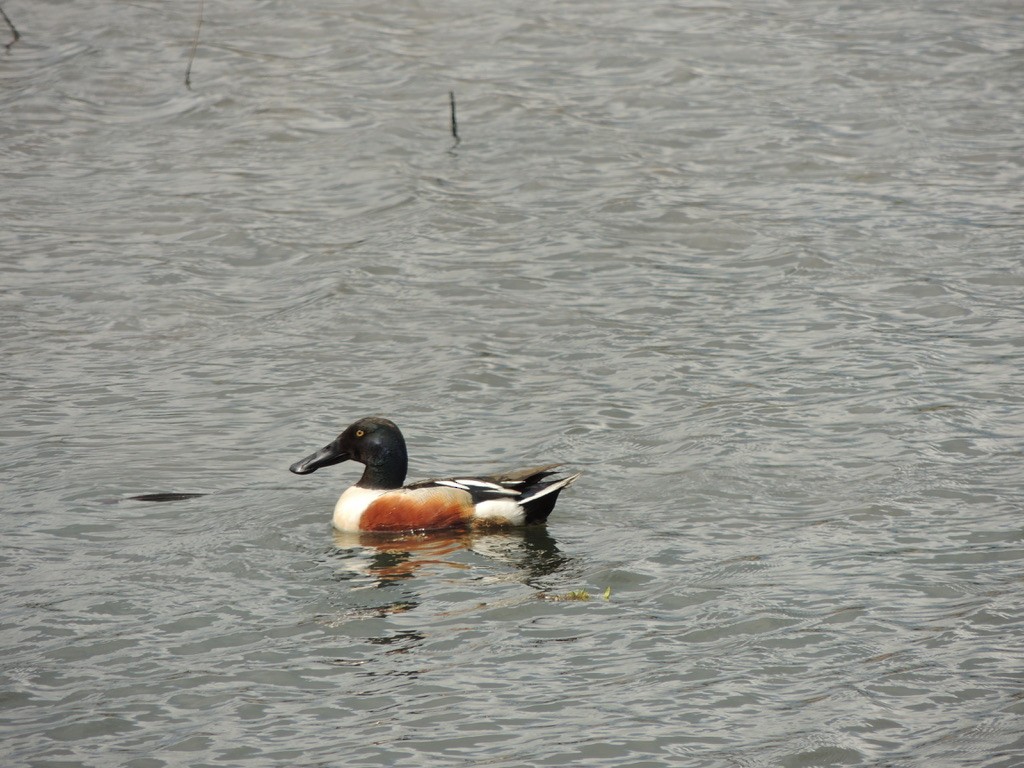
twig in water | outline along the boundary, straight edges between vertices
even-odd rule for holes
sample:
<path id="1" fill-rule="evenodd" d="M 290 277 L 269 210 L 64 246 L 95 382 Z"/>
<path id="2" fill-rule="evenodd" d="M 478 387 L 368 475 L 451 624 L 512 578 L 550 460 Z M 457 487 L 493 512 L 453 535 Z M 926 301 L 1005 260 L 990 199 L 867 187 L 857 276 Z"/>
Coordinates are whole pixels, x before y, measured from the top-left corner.
<path id="1" fill-rule="evenodd" d="M 204 0 L 199 0 L 199 8 L 194 36 L 188 60 L 185 77 L 185 84 L 187 89 L 191 91 L 191 81 L 190 77 L 193 62 L 195 57 L 200 35 L 200 30 L 203 22 Z"/>
<path id="2" fill-rule="evenodd" d="M 451 130 L 456 146 L 460 141 L 457 128 L 455 95 L 453 91 L 449 91 L 450 103 L 451 126 Z"/>
<path id="3" fill-rule="evenodd" d="M 5 50 L 9 51 L 12 46 L 20 39 L 21 35 L 15 27 L 10 19 L 0 6 L 0 14 L 10 29 L 13 35 L 13 37 L 11 41 L 5 45 Z"/>

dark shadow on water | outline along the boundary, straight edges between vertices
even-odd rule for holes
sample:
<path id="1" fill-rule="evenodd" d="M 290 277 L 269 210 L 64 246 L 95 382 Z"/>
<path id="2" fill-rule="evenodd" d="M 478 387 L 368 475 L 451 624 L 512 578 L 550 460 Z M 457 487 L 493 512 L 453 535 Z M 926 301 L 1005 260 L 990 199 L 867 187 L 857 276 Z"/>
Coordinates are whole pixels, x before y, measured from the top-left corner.
<path id="1" fill-rule="evenodd" d="M 407 653 L 422 643 L 427 639 L 427 635 L 419 630 L 399 630 L 392 635 L 373 637 L 367 639 L 370 644 L 382 646 L 392 646 L 384 653 L 389 654 Z"/>
<path id="2" fill-rule="evenodd" d="M 201 497 L 208 494 L 202 493 L 159 492 L 137 495 L 128 497 L 129 500 L 148 502 L 166 502 L 186 500 Z"/>

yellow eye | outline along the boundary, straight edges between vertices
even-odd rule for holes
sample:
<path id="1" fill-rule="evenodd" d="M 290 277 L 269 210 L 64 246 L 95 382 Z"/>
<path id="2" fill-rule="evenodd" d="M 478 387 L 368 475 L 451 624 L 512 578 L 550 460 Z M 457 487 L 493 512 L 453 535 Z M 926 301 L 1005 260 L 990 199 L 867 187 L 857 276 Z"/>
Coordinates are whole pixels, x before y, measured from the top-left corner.
<path id="1" fill-rule="evenodd" d="M 359 429 L 361 430 L 357 430 L 355 434 L 356 434 L 357 437 L 361 437 L 365 434 L 363 430 Z"/>

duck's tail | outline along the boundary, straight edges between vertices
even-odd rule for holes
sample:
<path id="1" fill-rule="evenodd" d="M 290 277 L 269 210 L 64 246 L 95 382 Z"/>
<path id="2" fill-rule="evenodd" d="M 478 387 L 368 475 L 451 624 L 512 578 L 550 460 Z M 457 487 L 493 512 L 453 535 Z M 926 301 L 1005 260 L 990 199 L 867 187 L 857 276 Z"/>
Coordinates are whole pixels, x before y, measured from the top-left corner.
<path id="1" fill-rule="evenodd" d="M 524 480 L 524 486 L 521 497 L 517 500 L 519 505 L 525 510 L 525 524 L 530 525 L 545 522 L 555 506 L 560 491 L 572 484 L 583 473 L 577 473 L 567 477 L 551 480 L 543 479 L 554 473 L 546 469 Z"/>

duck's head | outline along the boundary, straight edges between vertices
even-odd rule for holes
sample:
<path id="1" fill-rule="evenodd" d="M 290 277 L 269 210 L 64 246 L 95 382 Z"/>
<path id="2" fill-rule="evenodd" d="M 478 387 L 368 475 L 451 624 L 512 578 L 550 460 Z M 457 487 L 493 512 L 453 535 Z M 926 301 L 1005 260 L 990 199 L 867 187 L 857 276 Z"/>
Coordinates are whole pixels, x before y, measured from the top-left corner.
<path id="1" fill-rule="evenodd" d="M 357 484 L 362 487 L 391 489 L 401 487 L 406 475 L 408 462 L 405 441 L 398 427 L 389 420 L 377 417 L 368 417 L 359 420 L 348 427 L 331 443 L 292 465 L 290 471 L 297 474 L 309 474 L 318 469 L 351 460 L 365 465 L 363 476 Z"/>

